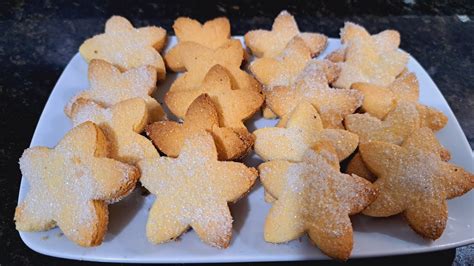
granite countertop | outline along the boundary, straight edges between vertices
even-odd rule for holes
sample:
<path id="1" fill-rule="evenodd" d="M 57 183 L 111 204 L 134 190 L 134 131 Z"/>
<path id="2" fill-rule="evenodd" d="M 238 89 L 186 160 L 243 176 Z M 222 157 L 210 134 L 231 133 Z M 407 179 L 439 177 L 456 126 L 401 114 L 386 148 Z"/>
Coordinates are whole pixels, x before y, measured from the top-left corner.
<path id="1" fill-rule="evenodd" d="M 106 19 L 114 14 L 126 16 L 137 26 L 153 24 L 162 26 L 170 32 L 174 19 L 179 16 L 189 16 L 203 21 L 218 16 L 228 16 L 232 23 L 232 34 L 241 35 L 249 30 L 262 27 L 269 28 L 274 18 L 281 10 L 286 9 L 295 15 L 301 30 L 322 32 L 331 37 L 337 37 L 341 26 L 347 20 L 362 24 L 371 32 L 377 32 L 387 28 L 392 28 L 400 31 L 402 38 L 401 48 L 410 53 L 425 67 L 446 98 L 458 119 L 472 147 L 474 147 L 474 62 L 474 30 L 474 1 L 455 1 L 447 6 L 446 2 L 407 0 L 402 2 L 388 1 L 370 1 L 370 4 L 357 1 L 272 1 L 271 4 L 257 1 L 211 2 L 207 5 L 199 1 L 133 1 L 95 2 L 91 1 L 78 2 L 74 1 L 39 1 L 29 4 L 19 1 L 1 1 L 0 6 L 0 59 L 2 70 L 0 77 L 0 126 L 2 133 L 0 140 L 0 192 L 1 198 L 0 235 L 3 245 L 0 265 L 33 264 L 52 265 L 68 263 L 72 265 L 83 264 L 45 256 L 32 251 L 20 240 L 12 219 L 17 200 L 21 175 L 17 162 L 23 150 L 28 147 L 37 122 L 47 99 L 62 70 L 77 50 L 82 41 L 96 33 L 102 32 Z M 465 247 L 426 254 L 356 260 L 351 260 L 347 264 L 387 264 L 392 265 L 419 262 L 430 264 L 474 265 L 474 245 Z M 321 264 L 337 264 L 330 261 Z"/>

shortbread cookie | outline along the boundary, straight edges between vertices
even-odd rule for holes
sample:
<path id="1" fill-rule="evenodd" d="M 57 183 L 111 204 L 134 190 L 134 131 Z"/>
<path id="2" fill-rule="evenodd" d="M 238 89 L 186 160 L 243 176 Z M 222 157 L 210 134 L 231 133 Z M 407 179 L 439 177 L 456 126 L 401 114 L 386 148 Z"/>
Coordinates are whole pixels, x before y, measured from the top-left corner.
<path id="1" fill-rule="evenodd" d="M 250 190 L 257 177 L 257 171 L 253 168 L 248 168 L 244 164 L 235 162 L 221 162 L 217 160 L 217 153 L 212 137 L 209 133 L 204 132 L 191 135 L 185 140 L 178 158 L 163 157 L 152 159 L 146 159 L 139 162 L 139 167 L 142 174 L 141 182 L 150 192 L 156 195 L 156 200 L 150 210 L 146 230 L 146 234 L 149 241 L 156 244 L 166 242 L 177 238 L 191 226 L 202 241 L 212 246 L 224 248 L 229 245 L 232 233 L 232 219 L 227 202 L 235 202 Z"/>
<path id="2" fill-rule="evenodd" d="M 257 59 L 250 65 L 249 69 L 262 84 L 268 87 L 279 86 L 288 86 L 292 84 L 300 72 L 304 69 L 306 65 L 311 59 L 311 52 L 302 39 L 296 35 L 288 44 L 282 52 L 275 57 L 265 57 Z"/>
<path id="3" fill-rule="evenodd" d="M 109 62 L 120 68 L 122 71 L 143 66 L 152 66 L 157 73 L 158 80 L 164 79 L 166 72 L 164 62 L 159 52 L 163 47 L 166 41 L 166 32 L 163 28 L 154 26 L 144 27 L 136 29 L 127 19 L 119 16 L 113 16 L 106 22 L 105 33 L 97 35 L 85 41 L 78 50 L 88 63 L 93 59 L 101 59 Z"/>
<path id="4" fill-rule="evenodd" d="M 301 161 L 305 151 L 320 141 L 328 141 L 335 149 L 336 155 L 340 161 L 346 158 L 357 148 L 358 142 L 358 136 L 345 130 L 335 129 L 323 129 L 323 125 L 320 117 L 317 111 L 310 103 L 302 102 L 288 117 L 283 127 L 273 127 L 257 129 L 254 133 L 256 137 L 255 146 L 255 151 L 264 161 L 275 160 Z"/>
<path id="5" fill-rule="evenodd" d="M 90 64 L 88 71 L 88 76 L 90 84 L 90 88 L 81 92 L 72 98 L 65 109 L 65 113 L 70 117 L 72 116 L 72 107 L 74 103 L 80 99 L 92 100 L 106 107 L 109 107 L 122 101 L 133 98 L 140 98 L 146 101 L 150 121 L 155 121 L 162 120 L 166 118 L 165 114 L 161 106 L 154 98 L 150 96 L 156 88 L 156 73 L 151 66 L 145 66 L 129 70 L 125 72 L 121 73 L 119 69 L 105 61 L 93 59 Z"/>
<path id="6" fill-rule="evenodd" d="M 329 256 L 341 260 L 346 260 L 350 255 L 353 244 L 353 234 L 351 222 L 348 216 L 360 212 L 376 198 L 376 192 L 371 183 L 359 177 L 340 173 L 337 167 L 329 160 L 319 152 L 310 149 L 305 152 L 302 162 L 296 163 L 281 160 L 277 160 L 263 163 L 259 167 L 261 181 L 265 189 L 276 198 L 266 219 L 264 230 L 264 237 L 266 241 L 273 243 L 283 243 L 296 239 L 306 232 L 313 243 Z"/>
<path id="7" fill-rule="evenodd" d="M 73 104 L 71 120 L 75 126 L 86 121 L 92 121 L 101 127 L 110 143 L 109 147 L 111 152 L 111 157 L 118 160 L 129 163 L 134 164 L 141 159 L 158 156 L 158 152 L 153 145 L 150 140 L 140 134 L 144 129 L 148 120 L 148 113 L 145 101 L 140 98 L 134 98 L 117 103 L 109 108 L 105 108 L 90 100 L 80 99 Z"/>
<path id="8" fill-rule="evenodd" d="M 186 17 L 179 17 L 174 21 L 173 28 L 176 36 L 178 40 L 178 44 L 168 51 L 165 55 L 165 60 L 168 67 L 175 72 L 179 72 L 186 71 L 181 57 L 181 42 L 194 42 L 211 49 L 216 49 L 229 41 L 231 36 L 230 31 L 230 24 L 228 19 L 224 17 L 217 18 L 207 21 L 203 24 L 196 20 Z"/>
<path id="9" fill-rule="evenodd" d="M 338 69 L 334 64 L 326 60 L 320 60 L 312 59 L 300 74 L 293 85 L 289 86 L 278 86 L 264 91 L 266 98 L 266 103 L 278 116 L 282 117 L 290 112 L 300 103 L 304 101 L 310 102 L 320 113 L 324 128 L 343 128 L 342 121 L 346 115 L 351 114 L 362 104 L 363 97 L 361 93 L 355 90 L 345 89 L 334 89 L 329 87 L 328 83 L 335 77 L 337 77 Z"/>
<path id="10" fill-rule="evenodd" d="M 403 71 L 408 61 L 409 55 L 402 51 L 398 50 L 399 36 L 395 31 L 391 31 L 384 33 L 380 33 L 380 41 L 374 38 L 362 27 L 356 24 L 347 22 L 341 32 L 341 41 L 346 45 L 344 57 L 344 61 L 341 65 L 341 72 L 338 78 L 333 84 L 335 87 L 349 89 L 352 84 L 358 82 L 364 82 L 382 86 L 387 86 L 394 81 L 397 76 Z"/>
<path id="11" fill-rule="evenodd" d="M 412 228 L 421 236 L 431 239 L 438 239 L 442 234 L 446 225 L 448 214 L 446 199 L 450 199 L 466 193 L 474 187 L 474 175 L 457 166 L 442 161 L 438 154 L 411 146 L 403 147 L 388 143 L 375 141 L 360 145 L 359 149 L 364 161 L 370 170 L 378 177 L 374 184 L 379 192 L 378 198 L 364 210 L 364 214 L 376 217 L 386 217 L 402 213 Z"/>
<path id="12" fill-rule="evenodd" d="M 20 167 L 23 177 L 27 179 L 30 188 L 26 196 L 17 207 L 15 213 L 15 222 L 17 230 L 24 231 L 45 231 L 57 226 L 61 229 L 65 236 L 77 244 L 86 247 L 101 245 L 107 229 L 108 219 L 108 202 L 114 202 L 127 194 L 134 188 L 139 176 L 138 168 L 108 158 L 107 140 L 99 127 L 91 122 L 86 122 L 74 128 L 66 134 L 56 147 L 52 149 L 45 147 L 33 147 L 26 150 L 20 159 Z"/>
<path id="13" fill-rule="evenodd" d="M 195 89 L 200 87 L 208 71 L 215 65 L 219 64 L 228 70 L 234 88 L 239 89 L 257 91 L 261 91 L 261 85 L 250 75 L 241 69 L 240 67 L 244 58 L 244 54 L 242 44 L 237 40 L 231 40 L 223 45 L 216 49 L 212 49 L 193 42 L 182 42 L 179 47 L 182 61 L 187 72 L 177 78 L 171 86 L 170 91 L 189 90 Z"/>
<path id="14" fill-rule="evenodd" d="M 159 121 L 147 126 L 146 131 L 148 135 L 159 149 L 168 156 L 176 158 L 179 154 L 185 138 L 200 131 L 207 131 L 211 133 L 216 144 L 219 160 L 232 160 L 241 158 L 249 152 L 255 140 L 254 135 L 244 128 L 231 128 L 219 126 L 219 115 L 216 106 L 207 94 L 202 94 L 194 100 L 187 110 L 183 124 L 171 121 Z"/>
<path id="15" fill-rule="evenodd" d="M 297 36 L 303 39 L 306 45 L 310 50 L 312 56 L 316 56 L 327 47 L 327 37 L 324 35 L 316 33 L 302 33 L 300 32 L 293 16 L 286 11 L 282 11 L 275 19 L 271 31 L 259 29 L 260 30 L 252 30 L 245 34 L 245 42 L 255 56 L 260 57 L 274 57 L 281 53 L 293 37 Z"/>
<path id="16" fill-rule="evenodd" d="M 215 104 L 220 115 L 219 120 L 219 124 L 225 127 L 240 128 L 245 127 L 242 121 L 251 117 L 254 113 L 258 111 L 263 102 L 264 98 L 262 94 L 251 90 L 237 89 L 232 89 L 232 84 L 229 72 L 223 67 L 219 65 L 215 65 L 210 69 L 200 87 L 196 89 L 191 90 L 169 91 L 165 97 L 165 101 L 171 112 L 180 118 L 184 118 L 188 108 L 195 99 L 204 93 L 208 94 Z"/>

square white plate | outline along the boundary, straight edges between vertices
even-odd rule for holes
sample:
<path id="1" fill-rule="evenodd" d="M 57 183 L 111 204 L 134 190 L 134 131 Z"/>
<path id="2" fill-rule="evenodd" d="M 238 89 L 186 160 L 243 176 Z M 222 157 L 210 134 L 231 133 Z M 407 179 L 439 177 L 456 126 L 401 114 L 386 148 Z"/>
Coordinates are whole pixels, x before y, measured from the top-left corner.
<path id="1" fill-rule="evenodd" d="M 187 232 L 177 241 L 159 245 L 151 245 L 144 234 L 148 210 L 155 198 L 151 195 L 144 198 L 138 190 L 119 203 L 110 206 L 110 220 L 108 232 L 102 245 L 94 248 L 83 248 L 76 245 L 63 236 L 58 228 L 46 232 L 32 233 L 20 232 L 20 236 L 27 246 L 40 253 L 52 256 L 83 260 L 117 262 L 235 262 L 328 259 L 317 248 L 311 245 L 306 237 L 284 244 L 277 245 L 266 243 L 263 239 L 263 226 L 265 217 L 270 207 L 263 199 L 263 188 L 258 184 L 248 196 L 231 206 L 232 213 L 235 220 L 233 238 L 230 247 L 226 249 L 217 249 L 203 244 L 193 231 Z M 434 242 L 425 240 L 415 234 L 400 217 L 376 219 L 359 215 L 352 218 L 355 234 L 355 240 L 352 258 L 424 252 L 445 249 L 468 244 L 474 242 L 474 191 L 462 197 L 449 201 L 449 220 L 445 231 L 441 238 Z M 77 53 L 69 63 L 60 77 L 47 102 L 39 121 L 30 146 L 44 146 L 53 147 L 72 126 L 62 110 L 71 97 L 81 90 L 88 88 L 87 64 Z M 409 70 L 415 72 L 420 84 L 421 102 L 445 112 L 449 119 L 447 126 L 437 134 L 442 144 L 452 152 L 452 163 L 457 164 L 472 172 L 474 170 L 471 149 L 461 128 L 446 101 L 427 73 L 417 61 L 411 57 L 408 64 Z M 266 126 L 273 126 L 277 120 L 265 120 L 259 116 L 247 123 L 250 130 Z M 162 102 L 163 96 L 176 76 L 169 74 L 166 82 L 159 84 L 156 97 Z M 341 46 L 338 39 L 330 39 L 328 47 L 322 57 Z M 21 183 L 19 199 L 23 199 L 29 188 L 24 178 Z M 249 164 L 255 166 L 260 162 L 255 155 L 248 159 Z M 176 43 L 175 37 L 170 37 L 168 48 Z"/>

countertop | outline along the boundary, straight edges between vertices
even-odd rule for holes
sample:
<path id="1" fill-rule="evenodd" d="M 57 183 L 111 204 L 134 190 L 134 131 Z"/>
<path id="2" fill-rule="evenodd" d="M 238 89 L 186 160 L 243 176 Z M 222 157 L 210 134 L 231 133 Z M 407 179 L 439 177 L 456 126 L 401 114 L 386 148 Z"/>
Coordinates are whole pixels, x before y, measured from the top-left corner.
<path id="1" fill-rule="evenodd" d="M 83 263 L 44 256 L 34 252 L 24 245 L 15 229 L 12 219 L 17 200 L 21 175 L 17 162 L 23 150 L 28 147 L 41 112 L 52 89 L 63 69 L 85 39 L 102 31 L 107 18 L 115 14 L 129 18 L 135 26 L 158 25 L 166 28 L 172 35 L 172 22 L 179 16 L 189 16 L 203 21 L 219 16 L 227 16 L 232 22 L 232 34 L 241 35 L 251 29 L 270 28 L 274 17 L 285 8 L 296 17 L 301 30 L 321 32 L 331 37 L 338 37 L 340 27 L 348 20 L 362 24 L 371 32 L 376 32 L 389 28 L 398 30 L 402 37 L 401 48 L 410 53 L 425 67 L 444 95 L 461 125 L 472 148 L 474 144 L 474 33 L 474 1 L 453 1 L 448 6 L 446 2 L 406 0 L 402 2 L 388 1 L 311 1 L 236 1 L 232 2 L 214 1 L 135 1 L 106 1 L 98 3 L 91 1 L 36 1 L 32 4 L 21 1 L 1 1 L 0 6 L 0 60 L 1 64 L 0 85 L 0 127 L 2 134 L 0 141 L 0 211 L 0 235 L 2 246 L 0 265 L 25 264 L 58 265 L 66 263 L 74 265 Z M 474 265 L 474 245 L 465 247 L 426 254 L 369 259 L 351 260 L 346 264 L 368 265 L 383 264 L 392 265 L 410 263 Z M 337 262 L 327 261 L 320 264 L 338 264 Z"/>

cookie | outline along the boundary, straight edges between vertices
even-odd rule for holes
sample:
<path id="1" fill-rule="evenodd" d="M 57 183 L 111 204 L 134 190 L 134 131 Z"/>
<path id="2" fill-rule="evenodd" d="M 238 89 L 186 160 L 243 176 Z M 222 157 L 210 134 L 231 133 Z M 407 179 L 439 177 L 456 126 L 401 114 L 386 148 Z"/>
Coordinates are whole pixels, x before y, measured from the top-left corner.
<path id="1" fill-rule="evenodd" d="M 298 238 L 306 232 L 313 243 L 320 248 L 322 252 L 333 258 L 346 261 L 350 255 L 353 244 L 353 231 L 349 216 L 360 212 L 376 198 L 376 192 L 371 183 L 360 177 L 339 173 L 337 158 L 333 163 L 326 157 L 322 155 L 323 150 L 315 151 L 310 149 L 305 152 L 302 162 L 294 163 L 282 160 L 277 160 L 263 163 L 259 166 L 260 178 L 264 187 L 276 199 L 271 208 L 264 225 L 264 237 L 267 242 L 276 243 L 284 243 Z M 334 155 L 329 151 L 328 155 Z"/>
<path id="2" fill-rule="evenodd" d="M 142 174 L 141 182 L 150 192 L 156 195 L 156 199 L 150 210 L 146 227 L 146 234 L 149 241 L 156 244 L 166 242 L 177 238 L 190 227 L 194 230 L 203 242 L 212 246 L 224 248 L 229 245 L 232 233 L 232 217 L 226 202 L 235 202 L 250 190 L 257 177 L 257 171 L 253 168 L 248 168 L 244 164 L 235 162 L 221 162 L 217 160 L 218 156 L 211 134 L 202 131 L 186 138 L 177 159 L 165 157 L 141 160 L 138 164 Z"/>
<path id="3" fill-rule="evenodd" d="M 309 102 L 318 110 L 325 128 L 343 128 L 342 121 L 346 115 L 351 114 L 362 104 L 363 96 L 359 91 L 347 89 L 333 89 L 327 84 L 336 77 L 338 72 L 338 67 L 333 63 L 327 60 L 320 60 L 312 59 L 291 86 L 279 86 L 264 90 L 266 103 L 278 116 L 282 117 L 289 113 L 300 103 L 304 101 Z"/>
<path id="4" fill-rule="evenodd" d="M 272 127 L 257 129 L 254 133 L 256 137 L 255 146 L 255 151 L 264 161 L 273 160 L 301 161 L 305 151 L 321 141 L 328 141 L 334 148 L 339 161 L 345 160 L 357 147 L 358 143 L 358 136 L 345 130 L 335 129 L 324 129 L 321 119 L 316 109 L 309 103 L 303 102 L 294 109 L 294 110 L 288 117 L 284 124 L 280 124 L 281 127 Z"/>
<path id="5" fill-rule="evenodd" d="M 164 79 L 166 72 L 164 62 L 159 52 L 164 47 L 166 40 L 166 30 L 160 27 L 151 26 L 138 28 L 134 28 L 132 24 L 125 18 L 118 16 L 113 16 L 106 21 L 105 29 L 105 33 L 97 35 L 87 40 L 80 46 L 79 52 L 88 63 L 93 59 L 101 59 L 111 63 L 118 67 L 123 71 L 133 68 L 144 66 L 153 66 L 159 80 Z"/>
<path id="6" fill-rule="evenodd" d="M 147 66 L 131 69 L 123 73 L 116 67 L 105 61 L 93 59 L 90 63 L 88 70 L 88 76 L 90 88 L 81 92 L 73 97 L 65 108 L 65 112 L 70 118 L 72 115 L 72 107 L 75 102 L 81 99 L 91 100 L 100 104 L 105 107 L 109 107 L 122 101 L 133 98 L 140 98 L 145 100 L 147 106 L 149 119 L 151 121 L 164 120 L 166 116 L 161 106 L 154 98 L 150 96 L 156 88 L 156 72 L 152 67 Z"/>
<path id="7" fill-rule="evenodd" d="M 171 121 L 161 121 L 151 124 L 146 127 L 146 132 L 153 142 L 162 152 L 171 157 L 177 157 L 180 151 L 186 137 L 201 131 L 207 131 L 211 133 L 214 139 L 216 146 L 219 160 L 235 160 L 243 157 L 250 151 L 255 139 L 254 135 L 249 132 L 244 128 L 238 128 L 220 127 L 218 110 L 208 94 L 202 94 L 194 100 L 187 110 L 183 123 L 179 123 Z"/>
<path id="8" fill-rule="evenodd" d="M 344 62 L 340 63 L 341 67 L 341 72 L 338 78 L 332 83 L 334 87 L 349 89 L 352 84 L 358 82 L 364 82 L 382 86 L 387 86 L 394 81 L 397 76 L 404 70 L 409 58 L 408 54 L 402 51 L 398 50 L 399 40 L 399 34 L 395 31 L 388 31 L 383 33 L 379 33 L 378 38 L 374 38 L 362 27 L 354 23 L 346 22 L 344 27 L 341 31 L 341 41 L 346 46 L 344 54 Z"/>
<path id="9" fill-rule="evenodd" d="M 212 49 L 193 42 L 182 42 L 179 47 L 182 61 L 187 72 L 177 78 L 170 87 L 170 91 L 192 90 L 200 87 L 208 71 L 215 65 L 219 64 L 228 70 L 234 88 L 239 89 L 257 91 L 261 91 L 260 84 L 250 75 L 241 69 L 240 67 L 244 58 L 244 54 L 242 44 L 237 40 L 230 40 L 223 45 L 216 49 Z"/>
<path id="10" fill-rule="evenodd" d="M 253 61 L 248 69 L 252 72 L 259 82 L 268 87 L 279 86 L 288 86 L 293 83 L 298 74 L 304 69 L 306 65 L 311 59 L 311 51 L 300 37 L 294 37 L 288 44 L 282 52 L 275 57 L 267 57 L 259 58 Z"/>
<path id="11" fill-rule="evenodd" d="M 359 145 L 359 149 L 365 163 L 371 171 L 378 177 L 374 184 L 380 195 L 362 212 L 366 215 L 377 217 L 386 217 L 402 213 L 414 231 L 426 238 L 435 240 L 441 236 L 446 226 L 448 215 L 446 199 L 457 197 L 471 190 L 474 186 L 474 175 L 457 166 L 442 161 L 438 154 L 411 146 L 402 147 L 389 143 L 376 141 Z"/>
<path id="12" fill-rule="evenodd" d="M 144 100 L 140 98 L 134 98 L 117 103 L 110 108 L 105 108 L 100 105 L 90 100 L 80 99 L 73 104 L 71 120 L 75 126 L 87 121 L 91 121 L 100 126 L 109 141 L 110 156 L 115 159 L 132 164 L 134 164 L 141 159 L 158 156 L 158 152 L 153 145 L 150 140 L 140 134 L 144 129 L 148 120 L 148 113 L 146 104 Z"/>
<path id="13" fill-rule="evenodd" d="M 230 29 L 230 24 L 228 19 L 224 17 L 217 18 L 207 21 L 203 24 L 196 20 L 186 17 L 180 17 L 174 21 L 173 28 L 179 43 L 169 50 L 165 55 L 165 62 L 170 69 L 176 72 L 186 71 L 181 57 L 181 42 L 194 42 L 211 49 L 216 49 L 229 41 L 231 36 Z"/>
<path id="14" fill-rule="evenodd" d="M 286 11 L 282 11 L 275 19 L 271 31 L 259 29 L 260 30 L 252 30 L 245 34 L 245 42 L 255 56 L 260 57 L 274 57 L 281 53 L 293 37 L 297 36 L 304 40 L 305 44 L 310 50 L 312 56 L 316 56 L 326 48 L 327 44 L 327 37 L 324 35 L 316 33 L 301 33 L 298 28 L 298 26 L 293 16 Z"/>
<path id="15" fill-rule="evenodd" d="M 193 101 L 202 94 L 205 93 L 209 95 L 217 108 L 219 115 L 219 123 L 221 126 L 235 128 L 245 128 L 243 121 L 251 117 L 260 107 L 263 103 L 264 98 L 262 94 L 251 90 L 237 89 L 232 89 L 231 77 L 229 71 L 220 65 L 215 65 L 210 69 L 199 88 L 191 90 L 169 91 L 165 97 L 165 101 L 171 112 L 180 118 L 185 118 L 186 111 Z"/>
<path id="16" fill-rule="evenodd" d="M 99 127 L 91 122 L 86 122 L 74 128 L 65 135 L 55 148 L 39 147 L 33 147 L 25 150 L 20 160 L 20 167 L 23 177 L 27 179 L 30 188 L 26 196 L 18 205 L 15 212 L 15 223 L 18 231 L 44 231 L 58 226 L 67 238 L 79 245 L 86 247 L 101 245 L 107 230 L 108 218 L 108 203 L 118 200 L 133 190 L 139 177 L 138 169 L 130 165 L 107 158 L 108 154 L 107 140 Z"/>

